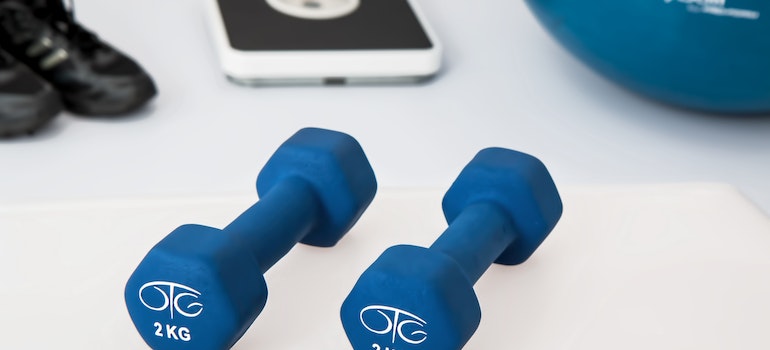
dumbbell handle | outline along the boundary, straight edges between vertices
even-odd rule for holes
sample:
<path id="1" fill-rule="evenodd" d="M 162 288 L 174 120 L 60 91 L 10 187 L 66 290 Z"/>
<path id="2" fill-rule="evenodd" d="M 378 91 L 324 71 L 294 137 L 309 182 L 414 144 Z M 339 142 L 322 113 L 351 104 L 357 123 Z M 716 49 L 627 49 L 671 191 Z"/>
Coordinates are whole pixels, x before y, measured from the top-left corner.
<path id="1" fill-rule="evenodd" d="M 433 244 L 430 249 L 445 254 L 457 262 L 471 283 L 474 284 L 511 243 L 516 239 L 516 231 L 509 217 L 505 215 L 503 210 L 493 203 L 485 202 L 480 202 L 469 205 L 453 220 L 445 231 Z"/>
<path id="2" fill-rule="evenodd" d="M 322 207 L 314 189 L 310 183 L 299 177 L 288 177 L 273 186 L 268 193 L 223 229 L 224 233 L 234 236 L 251 251 L 263 274 L 288 252 L 314 228 L 321 213 Z"/>

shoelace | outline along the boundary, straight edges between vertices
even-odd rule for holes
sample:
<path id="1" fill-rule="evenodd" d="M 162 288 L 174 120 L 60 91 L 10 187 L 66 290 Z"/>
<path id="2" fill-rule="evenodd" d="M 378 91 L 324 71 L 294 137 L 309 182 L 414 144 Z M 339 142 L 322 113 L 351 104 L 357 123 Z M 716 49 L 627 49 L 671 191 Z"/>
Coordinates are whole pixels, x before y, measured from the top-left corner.
<path id="1" fill-rule="evenodd" d="M 38 13 L 42 18 L 46 18 L 57 30 L 67 37 L 72 44 L 77 47 L 85 54 L 92 54 L 104 46 L 97 35 L 85 28 L 76 21 L 74 13 L 74 3 L 72 3 L 68 9 L 62 2 L 62 0 L 47 0 L 46 5 L 39 9 Z"/>
<path id="2" fill-rule="evenodd" d="M 37 36 L 41 29 L 36 19 L 29 11 L 25 9 L 7 6 L 0 9 L 0 24 L 7 33 L 11 33 L 14 38 L 13 40 L 17 42 L 22 42 L 34 39 Z"/>

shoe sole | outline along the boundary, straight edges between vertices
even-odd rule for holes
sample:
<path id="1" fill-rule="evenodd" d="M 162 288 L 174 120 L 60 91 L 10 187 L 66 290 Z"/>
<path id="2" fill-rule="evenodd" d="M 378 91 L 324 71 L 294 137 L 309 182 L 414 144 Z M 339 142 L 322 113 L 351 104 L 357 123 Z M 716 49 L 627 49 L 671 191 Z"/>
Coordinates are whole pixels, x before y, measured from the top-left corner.
<path id="1" fill-rule="evenodd" d="M 26 108 L 31 114 L 25 115 L 17 115 L 16 121 L 0 116 L 0 139 L 5 138 L 11 138 L 23 135 L 32 135 L 37 131 L 48 124 L 52 120 L 62 111 L 64 107 L 60 97 L 54 90 L 45 90 L 39 98 L 30 100 L 33 107 L 42 106 L 42 108 Z"/>
<path id="2" fill-rule="evenodd" d="M 83 116 L 90 117 L 108 117 L 121 116 L 135 111 L 143 106 L 158 93 L 154 83 L 148 75 L 143 75 L 138 79 L 130 84 L 137 88 L 131 97 L 127 97 L 95 99 L 74 95 L 68 95 L 61 90 L 65 107 L 69 112 Z"/>

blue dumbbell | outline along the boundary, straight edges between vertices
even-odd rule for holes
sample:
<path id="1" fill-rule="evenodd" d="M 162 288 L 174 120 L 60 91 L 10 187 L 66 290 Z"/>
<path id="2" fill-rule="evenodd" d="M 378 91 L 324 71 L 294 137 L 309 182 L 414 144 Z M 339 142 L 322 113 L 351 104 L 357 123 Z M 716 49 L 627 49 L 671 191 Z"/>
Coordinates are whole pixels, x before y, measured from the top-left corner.
<path id="1" fill-rule="evenodd" d="M 508 265 L 518 264 L 527 260 L 555 226 L 562 213 L 562 204 L 556 188 L 545 166 L 537 159 L 527 154 L 500 148 L 489 148 L 481 151 L 464 169 L 445 195 L 443 202 L 444 214 L 450 225 L 430 248 L 402 245 L 389 248 L 364 272 L 343 304 L 341 310 L 342 325 L 354 349 L 398 349 L 455 350 L 463 347 L 478 327 L 481 317 L 480 307 L 472 286 L 493 262 Z"/>
<path id="2" fill-rule="evenodd" d="M 128 281 L 125 290 L 125 299 L 130 316 L 145 342 L 154 349 L 228 349 L 242 336 L 262 310 L 266 302 L 267 289 L 263 274 L 298 242 L 323 247 L 334 246 L 360 217 L 374 197 L 377 186 L 374 174 L 365 154 L 356 140 L 346 134 L 322 129 L 303 129 L 284 142 L 267 162 L 257 178 L 257 190 L 261 199 L 222 230 L 198 225 L 184 225 L 170 233 L 147 254 Z"/>

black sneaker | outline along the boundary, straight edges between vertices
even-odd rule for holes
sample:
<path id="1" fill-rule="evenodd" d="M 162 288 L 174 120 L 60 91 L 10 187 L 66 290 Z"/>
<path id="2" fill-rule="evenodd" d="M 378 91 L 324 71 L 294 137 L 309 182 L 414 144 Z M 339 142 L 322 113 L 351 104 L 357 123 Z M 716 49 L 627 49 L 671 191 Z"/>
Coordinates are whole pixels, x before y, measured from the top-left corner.
<path id="1" fill-rule="evenodd" d="M 5 52 L 0 49 L 0 139 L 25 134 L 31 134 L 46 124 L 61 111 L 62 107 L 58 94 L 49 84 Z"/>
<path id="2" fill-rule="evenodd" d="M 106 43 L 75 21 L 72 11 L 67 9 L 60 0 L 0 0 L 0 44 L 13 55 L 51 83 L 60 93 L 66 108 L 72 112 L 84 115 L 115 115 L 128 113 L 142 106 L 156 94 L 156 88 L 151 78 L 135 61 Z"/>

